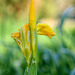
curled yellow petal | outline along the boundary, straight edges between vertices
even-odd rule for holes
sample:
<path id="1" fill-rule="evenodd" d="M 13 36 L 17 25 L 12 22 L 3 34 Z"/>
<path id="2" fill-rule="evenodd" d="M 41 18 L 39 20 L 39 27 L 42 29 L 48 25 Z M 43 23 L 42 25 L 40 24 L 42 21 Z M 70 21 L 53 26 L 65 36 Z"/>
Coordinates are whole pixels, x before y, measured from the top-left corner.
<path id="1" fill-rule="evenodd" d="M 33 26 L 31 26 L 34 30 L 36 26 L 35 15 L 35 11 L 34 4 L 34 0 L 31 0 L 30 8 L 29 17 L 29 24 Z"/>
<path id="2" fill-rule="evenodd" d="M 17 33 L 12 33 L 11 36 L 16 42 L 22 51 L 24 55 L 22 43 L 21 39 L 20 34 L 19 32 L 15 32 Z"/>
<path id="3" fill-rule="evenodd" d="M 12 33 L 11 36 L 14 40 L 15 38 L 15 40 L 18 44 L 18 46 L 21 42 L 20 33 L 18 32 L 14 33 Z"/>
<path id="4" fill-rule="evenodd" d="M 52 36 L 56 35 L 52 30 L 50 26 L 46 24 L 38 23 L 37 26 L 37 34 L 40 35 L 45 35 L 49 37 L 50 39 L 51 37 Z"/>

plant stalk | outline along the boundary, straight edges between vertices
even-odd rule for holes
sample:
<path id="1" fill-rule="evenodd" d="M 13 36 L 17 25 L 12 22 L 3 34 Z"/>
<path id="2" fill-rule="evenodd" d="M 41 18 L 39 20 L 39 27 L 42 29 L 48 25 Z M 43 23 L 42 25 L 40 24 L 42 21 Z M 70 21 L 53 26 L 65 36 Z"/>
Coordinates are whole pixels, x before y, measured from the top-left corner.
<path id="1" fill-rule="evenodd" d="M 31 44 L 32 56 L 32 61 L 30 69 L 29 75 L 37 75 L 37 31 L 35 27 L 35 31 L 33 28 L 32 30 L 32 25 L 30 25 L 30 38 L 31 42 L 30 40 Z M 31 74 L 31 72 L 32 72 L 32 73 Z"/>

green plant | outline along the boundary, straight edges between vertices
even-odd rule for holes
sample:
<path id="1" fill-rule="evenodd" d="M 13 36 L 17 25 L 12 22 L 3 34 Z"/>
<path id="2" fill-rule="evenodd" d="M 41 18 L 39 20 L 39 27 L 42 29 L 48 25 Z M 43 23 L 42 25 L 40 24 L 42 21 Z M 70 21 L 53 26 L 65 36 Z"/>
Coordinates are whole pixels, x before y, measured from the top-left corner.
<path id="1" fill-rule="evenodd" d="M 25 26 L 23 26 L 17 31 L 20 31 L 16 33 L 12 33 L 11 37 L 12 35 L 12 39 L 13 37 L 17 43 L 21 49 L 21 50 L 23 53 L 26 59 L 27 64 L 24 75 L 37 75 L 37 34 L 40 35 L 45 35 L 49 37 L 50 39 L 52 35 L 53 37 L 55 34 L 50 27 L 51 26 L 49 26 L 46 24 L 44 24 L 38 23 L 36 27 L 35 15 L 34 0 L 31 0 L 30 8 L 29 19 L 29 23 L 24 25 Z"/>

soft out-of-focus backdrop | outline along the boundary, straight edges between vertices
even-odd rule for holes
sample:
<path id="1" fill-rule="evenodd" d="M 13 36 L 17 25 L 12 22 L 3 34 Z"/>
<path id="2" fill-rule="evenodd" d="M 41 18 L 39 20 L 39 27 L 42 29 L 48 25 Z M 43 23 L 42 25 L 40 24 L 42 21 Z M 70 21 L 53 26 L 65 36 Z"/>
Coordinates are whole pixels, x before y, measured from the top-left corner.
<path id="1" fill-rule="evenodd" d="M 45 23 L 46 23 L 50 25 L 56 34 L 57 35 L 51 38 L 53 39 L 50 39 L 46 36 L 42 36 L 38 35 L 38 55 L 37 53 L 38 59 L 37 58 L 38 64 L 38 75 L 75 75 L 75 4 L 75 0 L 35 0 L 36 18 L 37 24 L 38 22 Z M 29 8 L 30 0 L 0 0 L 0 75 L 23 75 L 26 66 L 26 62 L 24 57 L 18 46 L 15 41 L 11 38 L 11 33 L 16 32 L 17 32 L 18 29 L 26 23 L 28 23 L 29 12 Z"/>

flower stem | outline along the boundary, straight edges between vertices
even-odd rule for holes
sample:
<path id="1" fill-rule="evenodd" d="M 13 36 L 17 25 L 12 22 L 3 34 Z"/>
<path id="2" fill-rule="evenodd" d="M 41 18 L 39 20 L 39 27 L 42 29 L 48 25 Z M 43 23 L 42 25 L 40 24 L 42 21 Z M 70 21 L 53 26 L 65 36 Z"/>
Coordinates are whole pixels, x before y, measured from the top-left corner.
<path id="1" fill-rule="evenodd" d="M 29 68 L 28 66 L 25 70 L 24 75 L 28 75 L 29 69 Z"/>
<path id="2" fill-rule="evenodd" d="M 30 26 L 30 36 L 31 44 L 32 56 L 32 61 L 29 74 L 30 75 L 37 75 L 37 31 L 35 27 L 35 30 L 31 28 L 31 24 Z M 32 74 L 31 73 L 32 71 Z"/>
<path id="3" fill-rule="evenodd" d="M 30 28 L 30 36 L 31 44 L 32 56 L 33 60 L 36 61 L 37 57 L 37 34 L 36 29 L 34 30 Z"/>
<path id="4" fill-rule="evenodd" d="M 32 60 L 31 67 L 30 65 L 29 75 L 37 75 L 37 62 Z"/>

